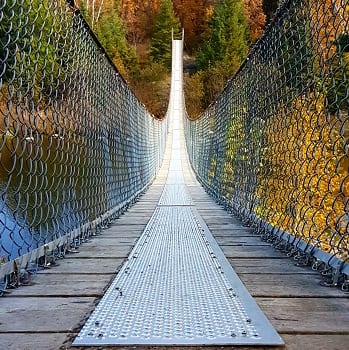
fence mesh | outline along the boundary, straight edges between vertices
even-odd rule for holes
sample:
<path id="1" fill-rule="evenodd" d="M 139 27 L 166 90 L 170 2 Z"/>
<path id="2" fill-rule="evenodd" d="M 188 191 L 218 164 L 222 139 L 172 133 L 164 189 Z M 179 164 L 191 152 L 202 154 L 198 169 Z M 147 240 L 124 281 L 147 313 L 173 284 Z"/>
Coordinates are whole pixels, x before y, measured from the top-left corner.
<path id="1" fill-rule="evenodd" d="M 26 0 L 1 0 L 0 5 L 0 136 L 0 277 L 16 270 L 13 263 L 24 266 L 58 247 L 69 245 L 71 241 L 115 216 L 150 184 L 160 164 L 167 130 L 166 123 L 153 118 L 136 98 L 107 56 L 72 1 Z"/>
<path id="2" fill-rule="evenodd" d="M 323 255 L 325 261 L 348 262 L 349 237 L 349 119 L 348 115 L 349 99 L 349 4 L 347 0 L 293 0 L 283 2 L 265 34 L 255 45 L 237 74 L 229 81 L 216 101 L 196 121 L 186 121 L 187 144 L 192 164 L 200 180 L 211 193 L 235 213 L 264 233 L 268 232 L 276 240 L 283 237 L 294 255 L 301 251 L 314 256 Z"/>

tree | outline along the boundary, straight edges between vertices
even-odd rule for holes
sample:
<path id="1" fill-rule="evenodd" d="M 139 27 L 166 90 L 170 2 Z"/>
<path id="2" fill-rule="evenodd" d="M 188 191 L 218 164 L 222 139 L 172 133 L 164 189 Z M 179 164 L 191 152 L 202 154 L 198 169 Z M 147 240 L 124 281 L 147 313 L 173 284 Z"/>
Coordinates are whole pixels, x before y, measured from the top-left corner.
<path id="1" fill-rule="evenodd" d="M 163 0 L 160 6 L 160 11 L 155 15 L 154 20 L 154 30 L 151 42 L 150 54 L 155 61 L 163 64 L 170 69 L 171 63 L 171 37 L 172 29 L 174 34 L 174 38 L 180 38 L 180 26 L 179 19 L 176 17 L 171 0 Z"/>
<path id="2" fill-rule="evenodd" d="M 204 70 L 215 65 L 216 61 L 227 64 L 238 61 L 240 64 L 247 52 L 249 38 L 248 27 L 241 0 L 221 0 L 216 6 L 213 13 L 210 28 L 210 32 L 208 37 L 199 51 L 197 57 L 197 64 L 199 69 Z"/>
<path id="3" fill-rule="evenodd" d="M 200 39 L 202 35 L 207 29 L 207 20 L 209 16 L 213 9 L 214 0 L 174 0 L 173 2 L 174 8 L 180 20 L 185 33 L 184 38 L 185 46 L 187 50 L 191 52 L 196 50 L 200 43 Z"/>
<path id="4" fill-rule="evenodd" d="M 121 15 L 127 26 L 128 30 L 128 38 L 129 42 L 136 46 L 138 44 L 143 43 L 148 40 L 151 36 L 153 31 L 154 19 L 154 13 L 159 11 L 160 4 L 161 0 L 121 0 L 120 11 L 121 9 Z"/>
<path id="5" fill-rule="evenodd" d="M 91 27 L 93 30 L 95 26 L 98 21 L 99 21 L 102 10 L 105 5 L 105 1 L 104 0 L 75 0 L 76 4 L 77 4 L 84 15 L 89 17 Z M 109 1 L 107 0 L 106 0 L 107 3 Z"/>
<path id="6" fill-rule="evenodd" d="M 120 15 L 121 11 L 119 1 L 117 0 L 104 0 L 94 1 L 80 0 L 79 6 L 85 18 L 96 34 L 100 42 L 123 76 L 127 77 L 130 74 L 138 72 L 138 64 L 136 54 L 135 52 L 127 40 L 127 31 L 126 26 Z"/>
<path id="7" fill-rule="evenodd" d="M 309 5 L 308 24 L 310 40 L 315 52 L 315 67 L 317 67 L 317 74 L 320 79 L 324 81 L 323 88 L 327 97 L 326 102 L 327 107 L 333 112 L 340 110 L 348 110 L 349 105 L 348 100 L 349 86 L 348 88 L 349 70 L 349 4 L 345 4 L 342 0 L 324 0 L 324 4 L 320 4 L 314 0 L 310 0 Z"/>
<path id="8" fill-rule="evenodd" d="M 262 0 L 243 0 L 244 9 L 246 14 L 247 19 L 250 29 L 250 33 L 252 41 L 255 41 L 263 34 L 266 21 L 266 16 L 263 11 L 262 4 Z"/>
<path id="9" fill-rule="evenodd" d="M 200 48 L 196 57 L 196 62 L 199 73 L 202 71 L 201 77 L 203 81 L 204 91 L 202 98 L 203 107 L 205 108 L 216 98 L 218 94 L 223 88 L 229 78 L 236 72 L 247 53 L 249 38 L 249 30 L 241 0 L 222 0 L 216 4 L 209 25 L 209 29 L 204 42 Z"/>
<path id="10" fill-rule="evenodd" d="M 17 2 L 12 5 L 6 4 L 2 11 L 2 18 L 0 24 L 0 40 L 1 44 L 0 53 L 0 58 L 3 67 L 0 74 L 1 84 L 6 81 L 13 86 L 19 100 L 24 100 L 44 105 L 57 94 L 58 89 L 52 89 L 53 86 L 58 87 L 66 73 L 66 53 L 69 49 L 66 38 L 68 27 L 62 28 L 56 19 L 53 9 L 59 11 L 60 7 L 47 1 L 34 0 Z M 68 24 L 71 20 L 70 15 L 63 10 L 57 15 Z"/>
<path id="11" fill-rule="evenodd" d="M 102 12 L 101 16 L 102 20 L 96 24 L 96 33 L 101 43 L 110 57 L 112 58 L 114 62 L 124 75 L 127 75 L 126 71 L 133 72 L 137 71 L 137 60 L 135 52 L 128 43 L 126 37 L 127 33 L 125 25 L 120 16 L 118 7 L 115 4 L 113 7 Z"/>

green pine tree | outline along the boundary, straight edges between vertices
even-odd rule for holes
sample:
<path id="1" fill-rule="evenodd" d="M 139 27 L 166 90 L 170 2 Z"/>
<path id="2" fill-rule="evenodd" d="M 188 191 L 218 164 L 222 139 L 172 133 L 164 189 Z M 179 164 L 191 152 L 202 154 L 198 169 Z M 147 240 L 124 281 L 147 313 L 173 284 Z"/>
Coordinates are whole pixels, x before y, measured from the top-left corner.
<path id="1" fill-rule="evenodd" d="M 118 8 L 114 8 L 110 11 L 102 12 L 101 19 L 96 26 L 96 33 L 98 38 L 108 54 L 114 61 L 121 70 L 121 72 L 125 74 L 126 70 L 132 72 L 137 72 L 138 64 L 135 51 L 128 43 L 126 38 L 127 32 L 125 24 L 121 18 Z"/>
<path id="2" fill-rule="evenodd" d="M 121 17 L 120 10 L 120 2 L 115 1 L 107 6 L 103 7 L 99 17 L 92 23 L 93 19 L 82 1 L 80 5 L 80 9 L 85 19 L 96 35 L 108 55 L 112 60 L 122 75 L 127 78 L 133 74 L 137 75 L 139 70 L 139 66 L 135 50 L 127 41 L 127 31 L 126 26 Z"/>
<path id="3" fill-rule="evenodd" d="M 154 30 L 151 43 L 150 54 L 154 61 L 164 64 L 166 67 L 170 68 L 171 64 L 171 41 L 172 29 L 176 40 L 181 38 L 180 31 L 180 23 L 174 11 L 172 1 L 170 0 L 163 0 L 161 4 L 159 13 L 154 16 Z"/>
<path id="4" fill-rule="evenodd" d="M 198 71 L 203 87 L 201 102 L 204 110 L 217 96 L 224 87 L 227 81 L 237 70 L 246 56 L 248 49 L 248 45 L 250 41 L 248 24 L 245 15 L 243 7 L 242 0 L 221 0 L 216 3 L 209 25 L 209 31 L 207 32 L 202 44 L 198 51 L 196 58 L 196 63 Z"/>
<path id="5" fill-rule="evenodd" d="M 210 25 L 210 32 L 204 43 L 199 51 L 196 59 L 197 63 L 198 69 L 204 70 L 214 66 L 217 61 L 221 62 L 229 67 L 230 63 L 240 64 L 246 55 L 249 41 L 248 27 L 241 0 L 222 0 L 216 4 Z"/>

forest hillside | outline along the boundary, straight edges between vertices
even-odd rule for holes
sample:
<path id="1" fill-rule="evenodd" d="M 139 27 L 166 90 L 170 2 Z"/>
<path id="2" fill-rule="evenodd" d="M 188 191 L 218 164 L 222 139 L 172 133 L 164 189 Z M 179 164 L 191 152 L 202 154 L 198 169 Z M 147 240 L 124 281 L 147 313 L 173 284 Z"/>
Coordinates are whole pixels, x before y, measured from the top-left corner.
<path id="1" fill-rule="evenodd" d="M 267 23 L 276 9 L 279 0 L 121 0 L 76 0 L 76 4 L 101 42 L 109 56 L 129 83 L 139 99 L 145 104 L 151 113 L 160 118 L 165 114 L 170 85 L 171 33 L 173 28 L 175 37 L 181 38 L 182 27 L 184 29 L 185 61 L 185 86 L 188 112 L 191 117 L 195 118 L 212 102 L 228 80 L 236 71 L 246 56 L 249 48 L 262 34 Z"/>

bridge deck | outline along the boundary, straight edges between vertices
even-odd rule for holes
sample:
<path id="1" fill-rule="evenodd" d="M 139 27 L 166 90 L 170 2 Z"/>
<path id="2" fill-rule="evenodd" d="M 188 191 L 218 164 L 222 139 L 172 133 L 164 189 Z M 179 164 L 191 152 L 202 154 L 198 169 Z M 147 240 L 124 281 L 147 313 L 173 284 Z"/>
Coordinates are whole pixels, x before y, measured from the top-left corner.
<path id="1" fill-rule="evenodd" d="M 165 160 L 161 173 L 149 190 L 130 210 L 99 236 L 81 246 L 78 254 L 71 254 L 59 262 L 59 266 L 39 272 L 32 285 L 13 290 L 8 296 L 0 299 L 0 338 L 1 348 L 9 350 L 25 349 L 29 350 L 60 349 L 70 349 L 70 345 L 84 321 L 91 313 L 97 300 L 101 298 L 106 287 L 125 259 L 145 227 L 160 198 L 169 162 Z M 308 350 L 346 349 L 349 342 L 348 322 L 349 318 L 348 295 L 334 288 L 319 287 L 320 277 L 318 273 L 306 268 L 295 266 L 293 261 L 263 242 L 237 220 L 229 215 L 221 208 L 193 181 L 188 188 L 196 207 L 237 273 L 268 318 L 286 343 L 286 349 L 291 350 L 310 349 Z M 238 349 L 249 349 L 247 346 Z"/>

